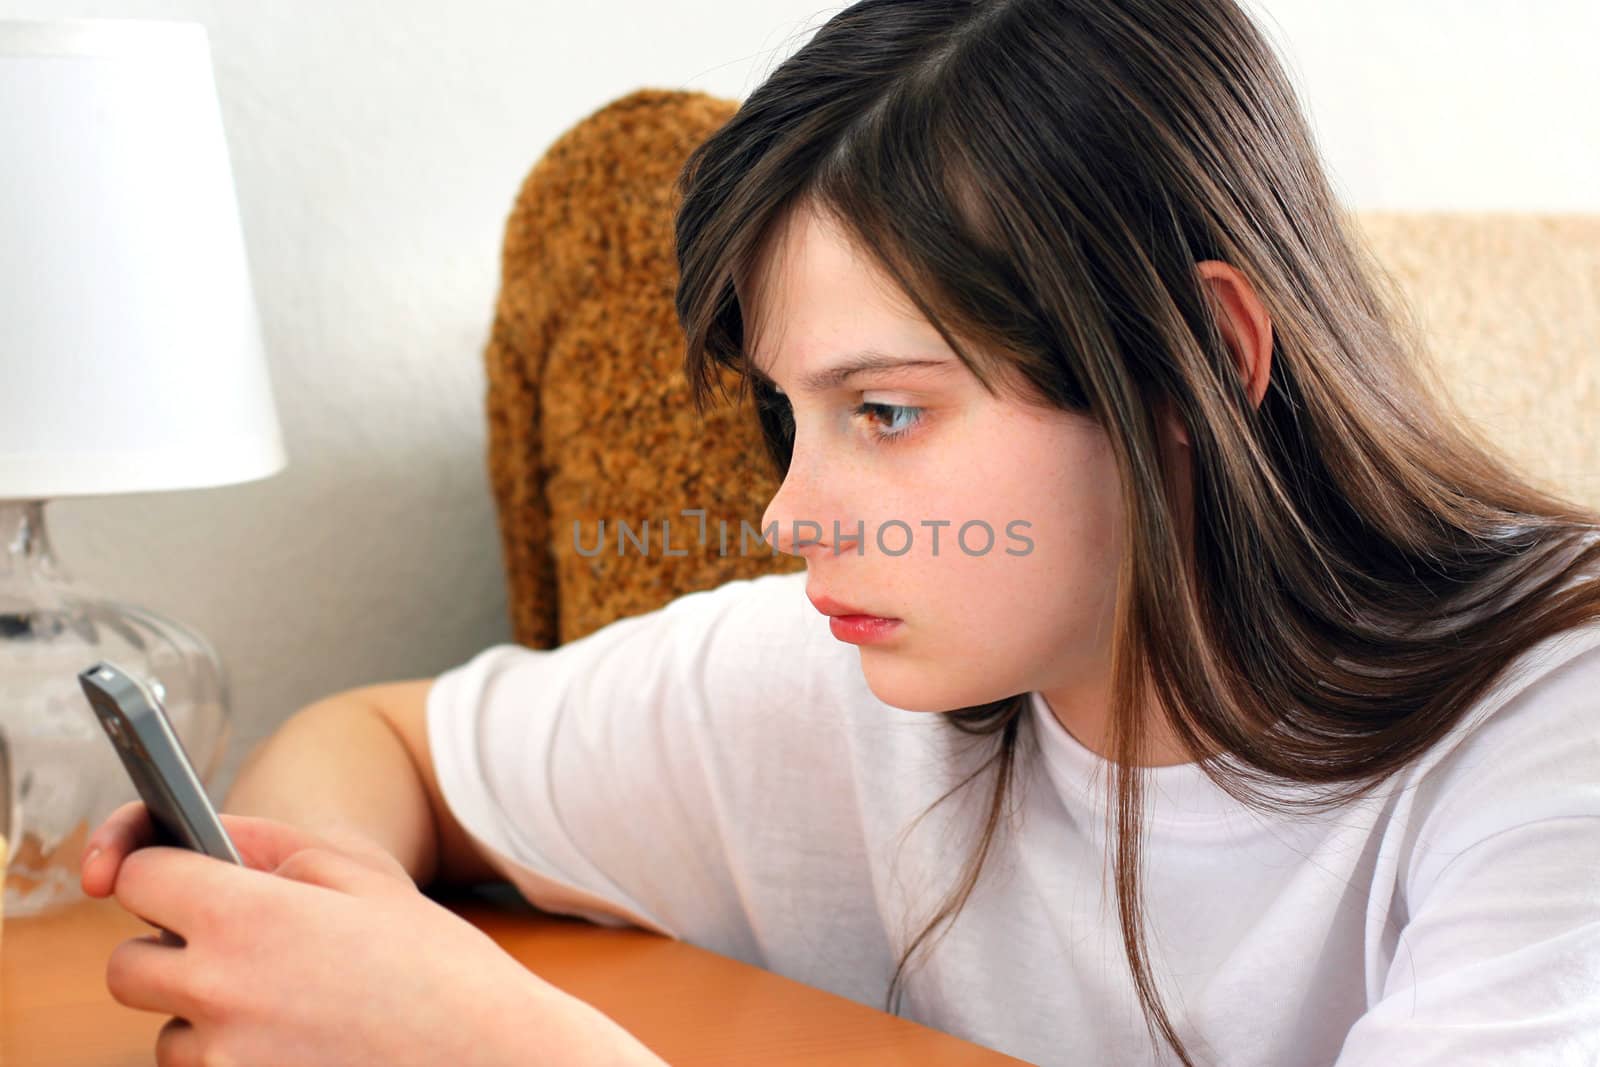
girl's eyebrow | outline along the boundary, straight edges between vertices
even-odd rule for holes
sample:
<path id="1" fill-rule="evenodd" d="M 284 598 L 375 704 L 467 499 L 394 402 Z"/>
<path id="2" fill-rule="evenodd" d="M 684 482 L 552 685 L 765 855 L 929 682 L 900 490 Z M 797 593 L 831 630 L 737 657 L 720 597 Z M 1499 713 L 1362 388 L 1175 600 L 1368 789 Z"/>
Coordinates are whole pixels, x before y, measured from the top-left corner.
<path id="1" fill-rule="evenodd" d="M 952 360 L 939 358 L 897 357 L 874 350 L 863 350 L 852 354 L 833 366 L 810 372 L 801 379 L 801 389 L 806 392 L 821 393 L 841 387 L 856 375 L 898 369 L 913 369 L 937 372 L 949 372 L 957 366 Z M 749 374 L 763 384 L 777 391 L 777 384 L 751 361 L 748 366 Z"/>

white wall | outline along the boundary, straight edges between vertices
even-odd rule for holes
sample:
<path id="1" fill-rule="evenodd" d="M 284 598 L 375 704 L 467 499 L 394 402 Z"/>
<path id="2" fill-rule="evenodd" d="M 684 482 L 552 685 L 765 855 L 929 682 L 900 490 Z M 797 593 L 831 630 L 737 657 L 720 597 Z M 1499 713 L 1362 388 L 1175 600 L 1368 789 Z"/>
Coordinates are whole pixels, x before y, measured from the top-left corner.
<path id="1" fill-rule="evenodd" d="M 71 570 L 107 591 L 191 623 L 216 643 L 231 676 L 239 732 L 223 778 L 228 782 L 247 748 L 304 703 L 339 689 L 381 680 L 429 676 L 508 636 L 499 551 L 484 464 L 482 351 L 496 294 L 500 232 L 521 178 L 550 141 L 582 116 L 637 86 L 687 86 L 739 98 L 838 6 L 788 0 L 648 0 L 584 4 L 490 0 L 276 0 L 266 3 L 183 0 L 0 0 L 0 17 L 190 18 L 209 29 L 252 269 L 291 463 L 286 473 L 260 483 L 219 490 L 60 502 L 50 508 L 56 545 Z M 1591 0 L 1548 0 L 1512 7 L 1495 1 L 1258 0 L 1269 32 L 1289 57 L 1339 187 L 1357 207 L 1600 211 L 1600 146 L 1591 46 L 1600 36 L 1600 7 Z"/>
<path id="2" fill-rule="evenodd" d="M 1595 0 L 1337 0 L 1244 0 L 1279 49 L 1306 101 L 1321 149 L 1347 202 L 1363 209 L 1592 212 L 1600 210 L 1600 68 L 1594 53 L 1600 38 L 1600 3 Z"/>

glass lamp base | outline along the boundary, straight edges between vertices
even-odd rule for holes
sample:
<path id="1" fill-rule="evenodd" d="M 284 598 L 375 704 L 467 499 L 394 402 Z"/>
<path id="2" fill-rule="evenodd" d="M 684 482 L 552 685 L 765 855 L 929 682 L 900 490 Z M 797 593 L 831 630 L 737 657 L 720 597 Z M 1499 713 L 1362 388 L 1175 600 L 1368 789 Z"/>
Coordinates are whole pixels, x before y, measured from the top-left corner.
<path id="1" fill-rule="evenodd" d="M 143 609 L 102 598 L 67 578 L 52 558 L 44 534 L 41 502 L 0 501 L 0 536 L 6 537 L 6 552 L 0 554 L 0 726 L 9 741 L 15 833 L 5 874 L 3 913 L 7 918 L 43 914 L 81 899 L 80 860 L 87 834 L 118 806 L 138 796 L 78 684 L 77 673 L 103 658 L 145 681 L 159 697 L 202 782 L 210 788 L 221 765 L 229 734 L 225 680 L 218 657 L 203 637 L 173 621 Z"/>

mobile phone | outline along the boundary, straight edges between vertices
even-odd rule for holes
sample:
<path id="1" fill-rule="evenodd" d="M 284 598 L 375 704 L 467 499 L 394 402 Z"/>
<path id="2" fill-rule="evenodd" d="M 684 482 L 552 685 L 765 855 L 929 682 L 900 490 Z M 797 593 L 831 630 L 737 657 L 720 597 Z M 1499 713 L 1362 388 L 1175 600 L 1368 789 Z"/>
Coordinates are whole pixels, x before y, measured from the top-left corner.
<path id="1" fill-rule="evenodd" d="M 156 694 L 142 681 L 112 663 L 101 661 L 78 674 L 79 682 L 104 731 L 108 735 L 151 816 L 158 844 L 184 847 L 234 864 L 244 864 L 208 797 Z"/>

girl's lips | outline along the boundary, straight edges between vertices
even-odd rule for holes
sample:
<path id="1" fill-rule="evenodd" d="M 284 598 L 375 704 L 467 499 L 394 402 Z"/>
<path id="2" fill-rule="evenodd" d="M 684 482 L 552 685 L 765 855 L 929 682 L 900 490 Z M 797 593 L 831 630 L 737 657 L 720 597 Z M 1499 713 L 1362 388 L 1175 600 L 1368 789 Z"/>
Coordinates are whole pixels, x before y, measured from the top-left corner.
<path id="1" fill-rule="evenodd" d="M 844 642 L 862 645 L 885 639 L 899 628 L 902 620 L 866 615 L 830 615 L 830 629 L 835 638 Z"/>
<path id="2" fill-rule="evenodd" d="M 890 618 L 886 616 L 875 616 L 869 611 L 861 607 L 840 602 L 826 596 L 813 596 L 808 593 L 808 598 L 819 612 L 830 617 L 845 616 L 856 616 Z"/>
<path id="3" fill-rule="evenodd" d="M 866 644 L 886 638 L 902 624 L 900 619 L 873 615 L 825 596 L 807 595 L 818 611 L 830 617 L 830 632 L 839 640 L 856 644 Z"/>

